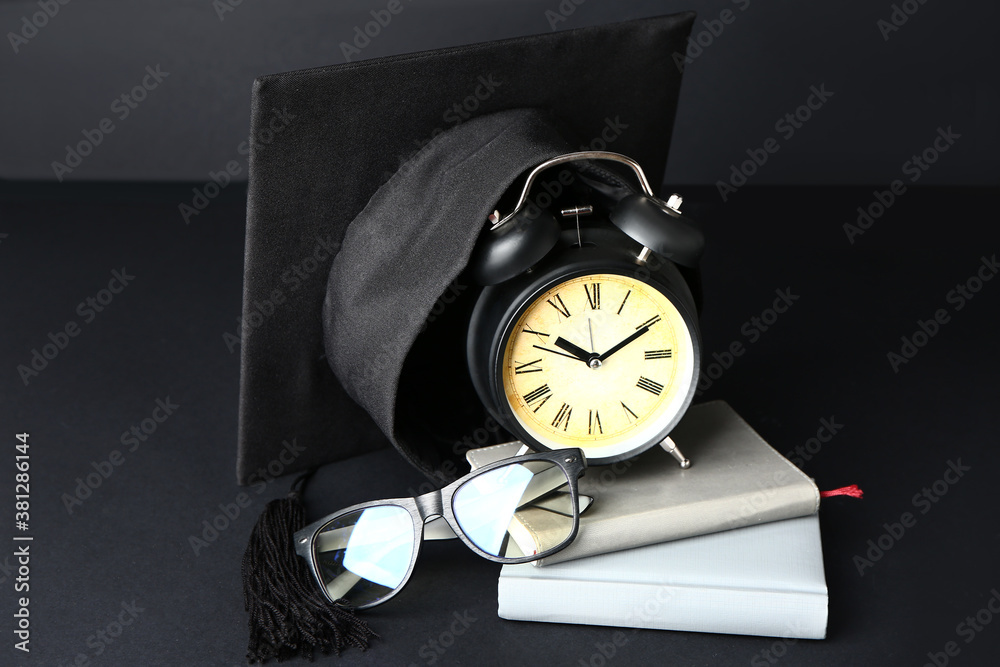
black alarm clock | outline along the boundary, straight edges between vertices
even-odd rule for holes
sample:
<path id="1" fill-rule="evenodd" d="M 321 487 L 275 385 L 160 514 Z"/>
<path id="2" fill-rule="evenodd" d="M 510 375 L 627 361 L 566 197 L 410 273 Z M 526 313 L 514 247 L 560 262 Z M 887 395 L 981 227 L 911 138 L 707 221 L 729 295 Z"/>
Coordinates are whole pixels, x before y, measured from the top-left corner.
<path id="1" fill-rule="evenodd" d="M 693 276 L 705 242 L 698 226 L 680 213 L 681 198 L 675 195 L 665 202 L 654 195 L 639 164 L 618 153 L 588 151 L 557 156 L 532 169 L 511 212 L 505 216 L 495 211 L 470 260 L 471 276 L 484 286 L 473 309 L 467 337 L 467 358 L 473 385 L 485 407 L 509 431 L 534 449 L 581 448 L 593 466 L 630 458 L 660 443 L 686 468 L 690 463 L 668 437 L 692 400 L 698 380 L 701 353 L 696 301 L 686 276 Z M 545 170 L 567 163 L 576 170 L 580 184 L 546 209 L 529 202 L 534 181 Z M 639 183 L 639 191 L 615 172 L 602 167 L 608 160 L 629 167 Z"/>

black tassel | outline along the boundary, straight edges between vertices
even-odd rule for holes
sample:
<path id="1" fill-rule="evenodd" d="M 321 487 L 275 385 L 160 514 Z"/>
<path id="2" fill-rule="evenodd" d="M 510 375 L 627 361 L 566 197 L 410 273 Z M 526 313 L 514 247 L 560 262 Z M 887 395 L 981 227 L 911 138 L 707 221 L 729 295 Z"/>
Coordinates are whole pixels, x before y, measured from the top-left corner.
<path id="1" fill-rule="evenodd" d="M 249 663 L 264 662 L 273 657 L 280 661 L 299 655 L 311 660 L 316 652 L 339 654 L 342 648 L 351 645 L 363 650 L 368 648 L 370 640 L 379 636 L 346 605 L 328 603 L 320 591 L 305 561 L 295 553 L 292 537 L 295 532 L 304 526 L 304 512 L 301 497 L 310 472 L 296 479 L 288 496 L 268 503 L 254 527 L 242 563 L 245 608 L 248 613 L 250 634 L 247 657 Z"/>

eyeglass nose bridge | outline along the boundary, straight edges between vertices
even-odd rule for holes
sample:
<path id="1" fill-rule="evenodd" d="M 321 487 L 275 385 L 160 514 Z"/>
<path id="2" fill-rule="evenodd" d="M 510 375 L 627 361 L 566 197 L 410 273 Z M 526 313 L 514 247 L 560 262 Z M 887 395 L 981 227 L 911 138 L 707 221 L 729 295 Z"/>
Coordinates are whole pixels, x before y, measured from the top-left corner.
<path id="1" fill-rule="evenodd" d="M 419 515 L 424 522 L 431 518 L 439 516 L 443 516 L 443 500 L 441 490 L 434 490 L 414 498 Z"/>

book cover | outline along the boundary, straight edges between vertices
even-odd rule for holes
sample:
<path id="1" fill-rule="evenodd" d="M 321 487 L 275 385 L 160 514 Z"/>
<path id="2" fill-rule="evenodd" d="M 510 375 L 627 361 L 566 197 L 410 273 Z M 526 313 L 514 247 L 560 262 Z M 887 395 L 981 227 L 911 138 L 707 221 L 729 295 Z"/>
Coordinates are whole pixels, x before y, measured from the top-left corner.
<path id="1" fill-rule="evenodd" d="M 673 457 L 657 446 L 636 458 L 589 470 L 580 481 L 580 493 L 595 498 L 591 507 L 581 517 L 578 538 L 565 549 L 536 563 L 540 567 L 589 556 L 817 513 L 821 496 L 814 482 L 769 445 L 723 400 L 692 406 L 670 436 L 693 463 L 689 469 L 681 469 Z"/>
<path id="2" fill-rule="evenodd" d="M 530 564 L 503 566 L 498 585 L 498 614 L 502 619 L 815 639 L 825 638 L 828 609 L 828 594 L 824 573 L 818 514 L 804 516 L 580 559 L 538 569 Z"/>

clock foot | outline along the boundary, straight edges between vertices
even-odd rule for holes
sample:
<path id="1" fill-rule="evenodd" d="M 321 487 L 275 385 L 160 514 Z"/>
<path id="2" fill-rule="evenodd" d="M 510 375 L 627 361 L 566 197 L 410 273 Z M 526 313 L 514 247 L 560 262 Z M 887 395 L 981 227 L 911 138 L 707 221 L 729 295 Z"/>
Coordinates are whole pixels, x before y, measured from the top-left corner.
<path id="1" fill-rule="evenodd" d="M 690 468 L 691 464 L 690 460 L 686 457 L 682 453 L 671 438 L 667 437 L 660 443 L 661 447 L 673 456 L 678 462 L 682 469 L 686 469 Z"/>

